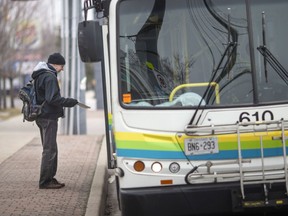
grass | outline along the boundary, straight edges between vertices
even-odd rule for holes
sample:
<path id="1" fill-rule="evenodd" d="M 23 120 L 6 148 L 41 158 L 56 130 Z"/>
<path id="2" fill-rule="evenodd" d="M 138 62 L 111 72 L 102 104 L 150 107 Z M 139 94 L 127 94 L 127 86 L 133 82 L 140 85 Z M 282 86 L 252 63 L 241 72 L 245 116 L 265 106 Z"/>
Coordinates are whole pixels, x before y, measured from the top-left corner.
<path id="1" fill-rule="evenodd" d="M 18 108 L 8 108 L 6 109 L 1 109 L 0 112 L 0 120 L 6 120 L 10 118 L 21 114 L 21 110 Z"/>

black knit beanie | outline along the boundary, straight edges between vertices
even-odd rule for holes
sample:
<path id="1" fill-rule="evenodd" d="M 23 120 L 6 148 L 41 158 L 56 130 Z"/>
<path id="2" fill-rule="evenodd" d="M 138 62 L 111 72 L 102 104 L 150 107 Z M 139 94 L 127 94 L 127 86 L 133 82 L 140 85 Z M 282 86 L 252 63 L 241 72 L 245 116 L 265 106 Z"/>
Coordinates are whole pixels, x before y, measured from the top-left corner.
<path id="1" fill-rule="evenodd" d="M 57 65 L 65 65 L 66 62 L 65 61 L 64 57 L 59 53 L 53 53 L 55 54 L 51 54 L 48 59 L 48 63 L 54 64 Z"/>

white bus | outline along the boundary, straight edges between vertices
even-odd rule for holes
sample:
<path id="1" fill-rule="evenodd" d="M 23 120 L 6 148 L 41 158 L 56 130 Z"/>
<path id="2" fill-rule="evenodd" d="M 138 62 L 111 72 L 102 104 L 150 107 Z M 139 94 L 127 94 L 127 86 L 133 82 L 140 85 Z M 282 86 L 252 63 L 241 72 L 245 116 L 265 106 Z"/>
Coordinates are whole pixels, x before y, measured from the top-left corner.
<path id="1" fill-rule="evenodd" d="M 102 61 L 105 90 L 105 106 L 109 167 L 114 169 L 117 176 L 117 188 L 122 216 L 155 216 L 213 214 L 280 211 L 287 212 L 288 173 L 286 136 L 288 132 L 288 41 L 288 0 L 282 0 L 97 0 L 86 0 L 84 4 L 85 16 L 90 8 L 96 11 L 95 19 L 79 23 L 78 36 L 80 57 L 85 62 Z"/>

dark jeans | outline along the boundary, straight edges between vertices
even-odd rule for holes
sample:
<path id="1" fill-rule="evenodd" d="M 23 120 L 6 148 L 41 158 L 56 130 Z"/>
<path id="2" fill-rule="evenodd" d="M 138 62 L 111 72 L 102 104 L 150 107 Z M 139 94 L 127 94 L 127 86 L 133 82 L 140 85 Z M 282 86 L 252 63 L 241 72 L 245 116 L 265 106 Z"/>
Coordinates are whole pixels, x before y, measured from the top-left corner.
<path id="1" fill-rule="evenodd" d="M 37 118 L 36 123 L 40 130 L 41 139 L 43 148 L 41 165 L 40 176 L 39 184 L 40 186 L 44 185 L 52 180 L 56 174 L 57 170 L 58 154 L 57 142 L 56 140 L 57 136 L 58 124 L 58 120 L 44 119 L 38 119 Z"/>

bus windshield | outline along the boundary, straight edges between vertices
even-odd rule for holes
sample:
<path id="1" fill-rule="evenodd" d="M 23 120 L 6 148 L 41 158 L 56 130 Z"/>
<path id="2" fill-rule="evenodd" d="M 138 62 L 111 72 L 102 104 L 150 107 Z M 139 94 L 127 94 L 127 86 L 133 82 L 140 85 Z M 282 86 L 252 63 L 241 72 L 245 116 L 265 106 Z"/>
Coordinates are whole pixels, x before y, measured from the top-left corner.
<path id="1" fill-rule="evenodd" d="M 287 55 L 288 45 L 286 41 L 288 37 L 288 30 L 285 26 L 288 20 L 288 1 L 284 0 L 180 0 L 124 0 L 119 2 L 118 17 L 119 26 L 118 33 L 119 96 L 123 107 L 150 108 L 156 108 L 171 107 L 175 108 L 199 106 L 212 108 L 221 106 L 225 107 L 263 104 L 272 103 L 283 103 L 288 101 L 288 66 Z"/>

